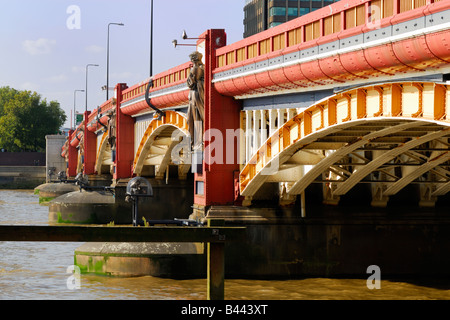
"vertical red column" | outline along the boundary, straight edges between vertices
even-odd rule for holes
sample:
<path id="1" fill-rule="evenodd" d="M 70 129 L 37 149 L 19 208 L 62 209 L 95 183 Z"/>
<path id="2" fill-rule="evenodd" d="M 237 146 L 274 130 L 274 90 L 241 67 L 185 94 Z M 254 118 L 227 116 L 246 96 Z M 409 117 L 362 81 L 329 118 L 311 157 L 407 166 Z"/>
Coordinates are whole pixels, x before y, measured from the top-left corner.
<path id="1" fill-rule="evenodd" d="M 117 84 L 115 89 L 116 109 L 116 155 L 113 179 L 130 178 L 132 174 L 131 172 L 134 156 L 134 119 L 130 116 L 126 115 L 121 112 L 122 91 L 127 88 L 127 84 Z"/>
<path id="2" fill-rule="evenodd" d="M 230 97 L 223 96 L 216 91 L 212 82 L 213 76 L 212 72 L 216 67 L 216 49 L 226 45 L 226 34 L 224 30 L 220 29 L 213 29 L 204 33 L 200 38 L 206 38 L 205 51 L 205 119 L 204 126 L 205 134 L 203 175 L 195 174 L 195 189 L 194 202 L 196 206 L 227 205 L 233 204 L 235 199 L 234 180 L 235 171 L 239 171 L 238 154 L 238 144 L 239 138 L 236 139 L 227 137 L 227 133 L 234 133 L 235 130 L 240 128 L 240 116 L 241 104 Z M 226 154 L 233 151 L 233 155 Z M 204 192 L 201 195 L 199 191 Z"/>
<path id="3" fill-rule="evenodd" d="M 95 174 L 95 166 L 97 147 L 97 139 L 96 134 L 88 129 L 88 125 L 89 121 L 88 119 L 91 112 L 89 111 L 85 111 L 84 116 L 84 175 L 90 175 Z"/>
<path id="4" fill-rule="evenodd" d="M 68 177 L 75 177 L 77 173 L 76 170 L 77 170 L 78 154 L 77 148 L 71 145 L 70 141 L 69 139 L 68 147 L 68 151 L 67 149 L 68 155 L 67 171 L 66 173 Z M 72 136 L 75 131 L 70 129 L 69 134 L 70 139 L 72 139 Z"/>

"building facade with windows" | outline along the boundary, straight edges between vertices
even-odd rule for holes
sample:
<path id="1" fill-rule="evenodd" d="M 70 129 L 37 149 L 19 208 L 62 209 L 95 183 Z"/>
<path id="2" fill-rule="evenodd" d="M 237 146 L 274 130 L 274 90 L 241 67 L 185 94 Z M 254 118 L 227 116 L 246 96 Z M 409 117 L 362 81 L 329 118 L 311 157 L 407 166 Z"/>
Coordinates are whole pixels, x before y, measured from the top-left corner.
<path id="1" fill-rule="evenodd" d="M 311 12 L 318 9 L 338 1 L 336 0 L 265 0 L 246 0 L 244 8 L 244 38 L 263 31 Z"/>

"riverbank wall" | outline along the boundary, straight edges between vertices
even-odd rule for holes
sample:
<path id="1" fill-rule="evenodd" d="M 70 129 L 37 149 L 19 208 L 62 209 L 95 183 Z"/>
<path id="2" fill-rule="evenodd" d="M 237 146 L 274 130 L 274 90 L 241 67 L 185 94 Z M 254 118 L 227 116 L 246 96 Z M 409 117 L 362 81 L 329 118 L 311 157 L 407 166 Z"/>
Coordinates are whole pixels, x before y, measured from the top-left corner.
<path id="1" fill-rule="evenodd" d="M 0 152 L 0 189 L 33 189 L 37 186 L 45 182 L 46 178 L 46 154 L 38 152 Z"/>
<path id="2" fill-rule="evenodd" d="M 46 166 L 0 166 L 0 189 L 33 189 L 37 186 L 45 182 L 46 176 Z"/>

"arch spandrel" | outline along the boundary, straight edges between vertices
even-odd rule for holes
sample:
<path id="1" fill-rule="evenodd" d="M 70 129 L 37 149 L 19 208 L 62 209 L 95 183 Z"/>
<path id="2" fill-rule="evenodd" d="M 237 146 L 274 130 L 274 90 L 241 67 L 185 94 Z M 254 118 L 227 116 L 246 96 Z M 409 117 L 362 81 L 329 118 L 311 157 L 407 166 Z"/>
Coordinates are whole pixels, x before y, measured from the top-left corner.
<path id="1" fill-rule="evenodd" d="M 165 116 L 161 117 L 161 119 L 154 119 L 150 122 L 143 135 L 136 152 L 133 164 L 133 175 L 140 175 L 146 162 L 155 166 L 155 175 L 157 178 L 162 176 L 171 161 L 171 155 L 173 148 L 181 142 L 173 137 L 177 136 L 174 132 L 180 133 L 183 137 L 189 137 L 189 132 L 186 117 L 181 113 L 173 111 L 165 111 Z M 184 165 L 182 172 L 185 173 Z"/>
<path id="2" fill-rule="evenodd" d="M 96 158 L 95 167 L 95 171 L 99 174 L 103 173 L 102 172 L 102 165 L 110 165 L 112 164 L 111 153 L 111 148 L 108 141 L 109 132 L 108 130 L 103 133 L 99 144 L 98 147 Z M 105 159 L 109 158 L 110 160 L 108 161 Z"/>

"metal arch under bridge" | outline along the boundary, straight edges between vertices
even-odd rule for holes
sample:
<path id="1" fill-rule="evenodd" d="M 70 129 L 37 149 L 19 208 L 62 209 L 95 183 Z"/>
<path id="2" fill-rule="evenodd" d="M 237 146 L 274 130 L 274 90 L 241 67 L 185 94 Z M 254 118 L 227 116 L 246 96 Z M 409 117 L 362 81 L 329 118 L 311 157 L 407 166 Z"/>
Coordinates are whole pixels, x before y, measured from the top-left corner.
<path id="1" fill-rule="evenodd" d="M 240 179 L 239 183 L 241 195 L 245 197 L 243 205 L 250 205 L 253 197 L 265 182 L 280 182 L 280 201 L 295 201 L 295 196 L 300 194 L 304 203 L 304 191 L 311 183 L 322 182 L 324 187 L 324 203 L 337 204 L 340 198 L 359 183 L 372 183 L 372 205 L 383 207 L 387 205 L 388 197 L 394 195 L 411 183 L 419 183 L 421 187 L 421 205 L 427 206 L 434 205 L 436 197 L 444 195 L 450 191 L 450 152 L 449 148 L 450 122 L 448 116 L 450 109 L 450 87 L 444 83 L 424 82 L 399 82 L 379 84 L 355 88 L 340 92 L 313 105 L 289 120 L 265 141 L 240 172 Z"/>

